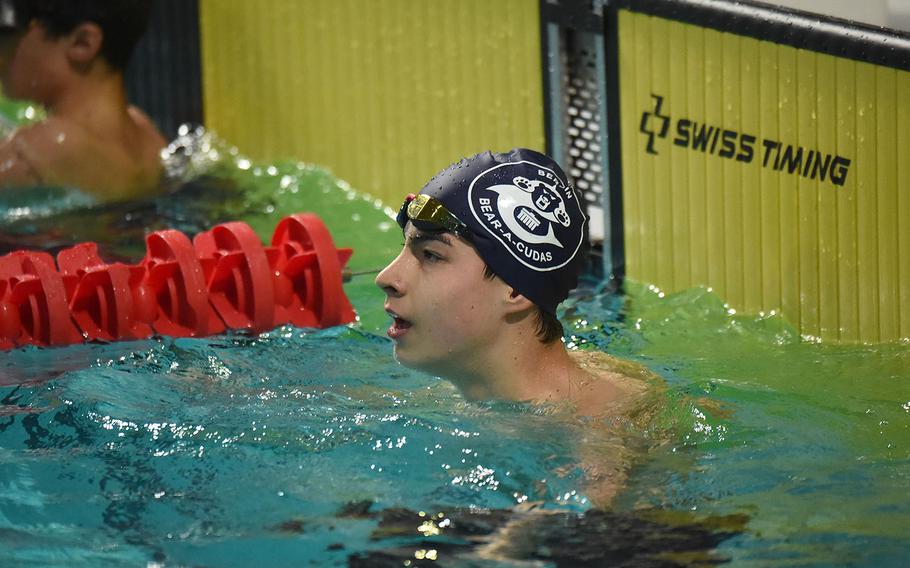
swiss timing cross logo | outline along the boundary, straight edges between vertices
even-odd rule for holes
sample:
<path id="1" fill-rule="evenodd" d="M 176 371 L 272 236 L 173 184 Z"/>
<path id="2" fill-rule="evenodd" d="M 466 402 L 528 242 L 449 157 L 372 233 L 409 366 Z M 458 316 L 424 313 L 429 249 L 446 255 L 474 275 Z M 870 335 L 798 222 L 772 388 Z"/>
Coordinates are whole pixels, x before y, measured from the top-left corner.
<path id="1" fill-rule="evenodd" d="M 746 131 L 710 124 L 687 117 L 671 118 L 669 114 L 663 114 L 664 97 L 652 93 L 653 110 L 642 112 L 639 130 L 647 139 L 646 152 L 656 156 L 655 144 L 656 138 L 669 139 L 674 147 L 734 161 L 743 165 L 755 163 L 778 172 L 795 175 L 822 182 L 828 181 L 836 186 L 845 186 L 851 163 L 850 158 L 816 148 L 789 144 L 784 141 L 770 138 L 764 138 Z M 670 136 L 671 125 L 673 132 Z"/>
<path id="2" fill-rule="evenodd" d="M 670 124 L 670 116 L 661 114 L 663 100 L 662 96 L 652 94 L 651 96 L 654 100 L 655 106 L 653 113 L 643 112 L 640 124 L 640 132 L 648 136 L 648 141 L 646 147 L 647 152 L 651 154 L 658 154 L 654 147 L 655 136 L 666 138 Z M 659 128 L 657 130 L 653 129 L 656 124 Z"/>

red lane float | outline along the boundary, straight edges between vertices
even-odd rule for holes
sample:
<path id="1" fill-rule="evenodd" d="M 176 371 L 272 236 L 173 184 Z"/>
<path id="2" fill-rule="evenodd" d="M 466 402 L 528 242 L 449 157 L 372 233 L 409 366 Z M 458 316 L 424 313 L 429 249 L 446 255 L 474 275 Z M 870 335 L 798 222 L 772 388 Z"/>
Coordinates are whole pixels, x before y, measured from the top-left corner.
<path id="1" fill-rule="evenodd" d="M 302 327 L 327 327 L 353 322 L 356 315 L 342 288 L 342 270 L 352 254 L 351 249 L 336 249 L 327 228 L 317 216 L 303 212 L 285 218 L 276 226 L 270 247 L 264 247 L 250 226 L 241 222 L 224 223 L 189 240 L 183 233 L 171 229 L 147 235 L 145 259 L 135 265 L 105 263 L 99 256 L 96 243 L 83 243 L 59 252 L 56 261 L 47 253 L 19 251 L 0 257 L 0 350 L 24 345 L 57 346 L 89 340 L 113 341 L 146 338 L 154 334 L 176 337 L 198 337 L 220 333 L 230 328 L 261 332 L 288 323 Z"/>

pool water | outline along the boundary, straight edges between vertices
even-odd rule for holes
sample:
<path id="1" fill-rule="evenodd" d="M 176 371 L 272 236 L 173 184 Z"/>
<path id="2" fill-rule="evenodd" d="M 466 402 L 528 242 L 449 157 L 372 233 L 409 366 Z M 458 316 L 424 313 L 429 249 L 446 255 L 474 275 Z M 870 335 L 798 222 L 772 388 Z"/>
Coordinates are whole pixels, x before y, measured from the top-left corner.
<path id="1" fill-rule="evenodd" d="M 9 351 L 0 360 L 0 566 L 155 566 L 346 565 L 359 566 L 696 565 L 903 566 L 910 552 L 910 357 L 907 343 L 878 346 L 835 346 L 804 341 L 779 318 L 733 315 L 713 293 L 699 289 L 671 295 L 632 282 L 620 293 L 588 281 L 568 303 L 563 315 L 572 349 L 602 349 L 645 365 L 665 378 L 669 389 L 649 453 L 637 462 L 627 487 L 608 511 L 591 510 L 575 449 L 586 425 L 565 420 L 550 409 L 519 404 L 466 402 L 449 383 L 400 367 L 392 359 L 381 295 L 369 276 L 359 276 L 344 287 L 361 317 L 357 324 L 322 331 L 283 327 L 258 336 L 235 333 L 200 339 L 167 339 Z M 0 196 L 0 244 L 8 250 L 25 247 L 55 251 L 75 242 L 95 240 L 108 258 L 134 260 L 142 256 L 144 228 L 176 227 L 192 234 L 223 220 L 244 219 L 266 240 L 283 215 L 304 210 L 316 211 L 331 229 L 337 246 L 354 247 L 353 271 L 379 268 L 396 253 L 402 238 L 387 209 L 315 166 L 293 162 L 257 165 L 207 132 L 185 132 L 173 178 L 189 180 L 164 199 L 100 206 L 77 192 L 44 191 Z M 496 555 L 477 544 L 498 541 Z"/>
<path id="2" fill-rule="evenodd" d="M 619 355 L 642 361 L 667 379 L 678 394 L 700 399 L 706 415 L 711 412 L 720 419 L 700 421 L 698 403 L 692 410 L 699 420 L 674 451 L 656 454 L 633 478 L 633 487 L 623 496 L 623 507 L 657 506 L 713 514 L 743 513 L 751 518 L 746 532 L 721 546 L 738 565 L 901 566 L 910 555 L 910 386 L 910 353 L 907 342 L 873 346 L 834 346 L 805 341 L 777 317 L 736 316 L 714 295 L 702 289 L 668 296 L 641 286 L 626 296 L 624 322 L 604 325 L 591 317 L 604 302 L 596 297 L 580 303 L 577 309 L 590 323 L 578 325 L 584 338 Z"/>

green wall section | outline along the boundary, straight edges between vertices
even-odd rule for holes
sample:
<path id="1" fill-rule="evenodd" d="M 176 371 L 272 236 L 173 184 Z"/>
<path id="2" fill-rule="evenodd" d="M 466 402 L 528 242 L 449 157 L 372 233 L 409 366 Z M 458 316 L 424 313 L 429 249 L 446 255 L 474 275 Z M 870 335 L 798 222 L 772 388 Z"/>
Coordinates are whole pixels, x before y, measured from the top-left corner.
<path id="1" fill-rule="evenodd" d="M 517 146 L 545 148 L 538 0 L 304 0 L 263 0 L 251 3 L 234 0 L 201 0 L 200 17 L 205 123 L 250 156 L 266 160 L 293 158 L 324 165 L 359 190 L 373 194 L 393 206 L 407 193 L 417 191 L 434 173 L 463 156 L 487 149 L 502 150 Z"/>
<path id="2" fill-rule="evenodd" d="M 910 134 L 910 73 L 626 11 L 620 11 L 620 83 L 624 212 L 628 276 L 670 292 L 698 286 L 712 287 L 734 310 L 750 313 L 781 313 L 807 337 L 846 342 L 884 342 L 910 338 L 910 166 L 906 157 Z M 833 165 L 838 156 L 850 166 Z M 723 151 L 726 136 L 733 151 Z M 651 134 L 654 153 L 646 151 Z M 659 135 L 665 119 L 668 127 L 664 136 Z M 663 97 L 659 113 L 655 96 Z M 696 144 L 696 132 L 706 135 Z"/>

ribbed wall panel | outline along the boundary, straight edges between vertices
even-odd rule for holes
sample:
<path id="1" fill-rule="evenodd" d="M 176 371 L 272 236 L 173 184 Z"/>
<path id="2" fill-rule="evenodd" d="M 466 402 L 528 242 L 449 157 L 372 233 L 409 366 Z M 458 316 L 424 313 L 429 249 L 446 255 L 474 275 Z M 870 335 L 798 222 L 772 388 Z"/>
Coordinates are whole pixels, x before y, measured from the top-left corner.
<path id="1" fill-rule="evenodd" d="M 255 3 L 236 0 L 200 0 L 206 124 L 249 155 L 266 160 L 293 158 L 324 165 L 357 187 L 396 205 L 406 192 L 415 191 L 438 170 L 461 157 L 487 149 L 504 150 L 517 146 L 544 149 L 544 130 L 538 2 L 534 0 L 460 0 L 456 2 L 433 2 L 422 0 L 263 0 Z"/>
<path id="2" fill-rule="evenodd" d="M 724 203 L 723 168 L 721 164 L 714 164 L 705 160 L 706 228 L 707 232 L 708 282 L 716 282 L 715 287 L 725 298 L 728 292 L 724 260 L 727 246 L 725 235 L 726 227 L 724 216 Z M 705 71 L 705 95 L 703 112 L 704 120 L 711 124 L 721 124 L 723 111 L 722 102 L 723 45 L 719 32 L 705 33 L 704 45 Z M 673 102 L 668 100 L 669 104 L 664 113 L 672 112 Z M 667 52 L 654 56 L 666 58 Z M 654 166 L 648 163 L 649 168 Z"/>
<path id="3" fill-rule="evenodd" d="M 667 186 L 670 200 L 670 224 L 672 228 L 671 243 L 678 243 L 681 250 L 691 249 L 692 231 L 691 221 L 692 213 L 685 186 L 688 169 L 687 156 L 681 153 L 671 156 L 672 163 L 670 170 L 676 174 L 670 178 L 670 182 Z M 678 65 L 669 65 L 669 87 L 673 92 L 678 93 L 683 104 L 688 105 L 687 72 L 687 61 L 683 58 Z M 667 248 L 672 260 L 673 279 L 691 280 L 691 265 L 690 260 L 686 255 L 674 254 L 674 248 L 672 244 Z M 668 41 L 672 44 L 685 41 L 685 29 L 680 27 L 671 27 L 669 31 Z"/>
<path id="4" fill-rule="evenodd" d="M 898 300 L 899 310 L 899 337 L 910 337 L 910 284 L 910 226 L 910 160 L 900 157 L 896 160 L 897 166 L 897 185 L 900 189 L 897 193 L 897 213 L 898 235 L 897 243 L 898 271 L 897 280 L 899 284 Z M 903 149 L 910 148 L 910 106 L 904 102 L 898 105 L 896 126 L 897 136 L 896 148 Z M 896 89 L 898 101 L 905 100 L 910 92 L 910 73 L 896 73 L 897 81 Z"/>
<path id="5" fill-rule="evenodd" d="M 838 237 L 837 241 L 839 261 L 837 273 L 838 303 L 838 321 L 843 339 L 854 342 L 860 340 L 859 298 L 858 243 L 858 221 L 856 192 L 837 192 L 837 225 Z M 842 79 L 836 92 L 837 121 L 836 146 L 839 154 L 853 153 L 856 149 L 857 121 L 856 96 L 857 84 L 855 80 L 856 72 L 856 62 L 849 60 L 836 60 L 836 77 Z"/>
<path id="6" fill-rule="evenodd" d="M 806 336 L 845 342 L 879 342 L 910 338 L 910 165 L 906 150 L 910 141 L 910 72 L 838 57 L 625 10 L 619 10 L 619 60 L 624 217 L 628 276 L 671 292 L 697 286 L 712 287 L 734 310 L 754 313 L 779 311 Z M 764 139 L 852 160 L 843 186 L 807 174 L 802 166 L 793 173 L 774 169 L 774 152 L 765 155 Z M 713 153 L 675 144 L 680 118 L 729 130 L 755 136 L 752 160 L 720 157 L 721 140 Z M 662 97 L 662 113 L 671 123 L 666 137 L 654 136 L 655 155 L 647 152 L 648 134 L 656 125 L 655 95 Z"/>

